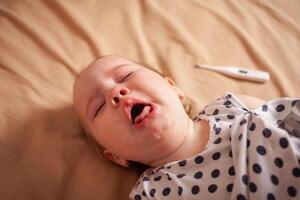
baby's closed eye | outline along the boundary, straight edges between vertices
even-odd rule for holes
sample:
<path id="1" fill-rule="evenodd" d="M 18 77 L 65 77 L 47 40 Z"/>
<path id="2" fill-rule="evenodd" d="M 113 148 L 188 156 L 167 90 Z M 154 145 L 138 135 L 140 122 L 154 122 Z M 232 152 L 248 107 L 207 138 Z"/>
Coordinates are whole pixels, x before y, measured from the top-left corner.
<path id="1" fill-rule="evenodd" d="M 94 118 L 97 117 L 102 107 L 104 106 L 105 102 L 101 104 L 97 107 L 96 108 L 95 115 L 94 113 Z"/>
<path id="2" fill-rule="evenodd" d="M 128 73 L 121 79 L 120 83 L 121 82 L 123 82 L 132 75 L 133 75 L 134 72 L 132 71 Z"/>

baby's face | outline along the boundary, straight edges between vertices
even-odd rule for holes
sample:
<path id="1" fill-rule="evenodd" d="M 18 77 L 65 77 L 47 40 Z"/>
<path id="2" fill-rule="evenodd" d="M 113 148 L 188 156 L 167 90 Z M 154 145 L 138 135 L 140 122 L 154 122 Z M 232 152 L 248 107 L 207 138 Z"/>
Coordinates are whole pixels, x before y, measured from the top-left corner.
<path id="1" fill-rule="evenodd" d="M 81 120 L 90 131 L 93 136 L 102 146 L 121 158 L 148 164 L 157 159 L 163 158 L 173 152 L 182 142 L 184 138 L 184 134 L 180 132 L 180 123 L 187 117 L 180 98 L 183 97 L 180 92 L 169 79 L 165 79 L 161 76 L 143 66 L 121 57 L 109 56 L 94 61 L 88 68 L 84 70 L 75 84 L 74 89 L 74 102 L 75 108 Z"/>

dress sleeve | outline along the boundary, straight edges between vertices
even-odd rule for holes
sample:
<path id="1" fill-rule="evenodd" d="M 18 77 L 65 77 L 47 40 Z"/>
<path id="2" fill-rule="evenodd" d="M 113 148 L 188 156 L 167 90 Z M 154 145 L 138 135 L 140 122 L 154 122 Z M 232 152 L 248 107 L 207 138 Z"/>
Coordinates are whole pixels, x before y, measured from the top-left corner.
<path id="1" fill-rule="evenodd" d="M 233 94 L 229 92 L 226 92 L 222 97 L 215 100 L 209 104 L 205 106 L 201 112 L 198 114 L 203 115 L 210 116 L 225 115 L 232 114 L 237 115 L 242 114 L 249 111 L 250 109 L 237 97 Z"/>
<path id="2" fill-rule="evenodd" d="M 300 170 L 299 166 L 300 160 L 300 140 L 299 136 L 300 128 L 300 99 L 283 98 L 270 101 L 258 108 L 245 113 L 236 117 L 230 132 L 231 138 L 231 146 L 235 172 L 235 176 L 233 192 L 233 199 L 240 198 L 237 199 L 267 199 L 299 199 L 300 183 Z"/>

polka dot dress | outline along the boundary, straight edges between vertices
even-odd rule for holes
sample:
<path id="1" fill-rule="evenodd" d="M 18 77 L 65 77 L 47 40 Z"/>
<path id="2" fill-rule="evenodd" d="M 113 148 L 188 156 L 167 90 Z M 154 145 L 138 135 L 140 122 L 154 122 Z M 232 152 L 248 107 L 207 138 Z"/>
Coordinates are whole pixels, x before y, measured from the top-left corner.
<path id="1" fill-rule="evenodd" d="M 171 162 L 159 167 L 146 170 L 141 176 L 130 194 L 130 198 L 135 200 L 150 199 L 185 199 L 189 200 L 198 199 L 224 199 L 241 200 L 256 199 L 277 200 L 300 199 L 300 105 L 300 99 L 283 98 L 270 101 L 254 110 L 250 110 L 236 97 L 232 93 L 227 93 L 221 98 L 216 100 L 204 108 L 193 120 L 205 120 L 209 121 L 210 131 L 210 137 L 208 143 L 203 151 L 193 157 L 178 161 Z"/>

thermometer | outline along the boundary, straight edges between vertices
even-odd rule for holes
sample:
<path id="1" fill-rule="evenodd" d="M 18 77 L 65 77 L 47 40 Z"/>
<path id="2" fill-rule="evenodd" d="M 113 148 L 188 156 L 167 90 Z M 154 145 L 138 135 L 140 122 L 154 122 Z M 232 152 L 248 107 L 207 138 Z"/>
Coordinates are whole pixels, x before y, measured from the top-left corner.
<path id="1" fill-rule="evenodd" d="M 248 80 L 259 82 L 263 83 L 270 79 L 270 75 L 268 72 L 257 70 L 248 69 L 232 66 L 212 66 L 204 64 L 197 64 L 196 67 L 205 69 L 218 72 L 232 77 Z"/>

